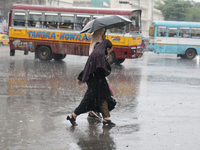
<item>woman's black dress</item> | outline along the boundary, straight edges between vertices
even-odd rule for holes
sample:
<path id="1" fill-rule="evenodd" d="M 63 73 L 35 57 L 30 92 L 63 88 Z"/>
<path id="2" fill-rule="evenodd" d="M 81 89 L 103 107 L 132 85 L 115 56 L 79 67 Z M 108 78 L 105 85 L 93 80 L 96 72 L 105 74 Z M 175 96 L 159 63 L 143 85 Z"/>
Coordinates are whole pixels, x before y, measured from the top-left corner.
<path id="1" fill-rule="evenodd" d="M 106 71 L 102 68 L 98 68 L 95 72 L 90 75 L 88 80 L 87 81 L 88 88 L 85 94 L 83 99 L 79 105 L 75 110 L 74 113 L 77 115 L 81 115 L 79 114 L 85 113 L 91 110 L 92 110 L 96 111 L 101 112 L 101 103 L 108 98 L 111 97 L 111 93 L 109 87 L 105 78 L 105 77 L 109 75 L 110 74 L 106 74 Z M 81 80 L 82 78 L 83 71 L 79 74 L 78 79 Z M 111 71 L 110 65 L 108 64 L 110 69 L 109 70 Z"/>
<path id="2" fill-rule="evenodd" d="M 82 81 L 83 83 L 86 82 L 88 86 L 88 88 L 85 94 L 83 99 L 79 105 L 75 110 L 74 113 L 77 115 L 90 111 L 90 110 L 101 111 L 101 105 L 107 98 L 111 97 L 111 93 L 105 77 L 109 75 L 111 71 L 111 68 L 108 62 L 105 57 L 107 53 L 107 48 L 111 48 L 112 47 L 112 43 L 108 40 L 105 39 L 98 45 L 90 55 L 87 61 L 84 69 L 79 75 L 78 80 Z"/>

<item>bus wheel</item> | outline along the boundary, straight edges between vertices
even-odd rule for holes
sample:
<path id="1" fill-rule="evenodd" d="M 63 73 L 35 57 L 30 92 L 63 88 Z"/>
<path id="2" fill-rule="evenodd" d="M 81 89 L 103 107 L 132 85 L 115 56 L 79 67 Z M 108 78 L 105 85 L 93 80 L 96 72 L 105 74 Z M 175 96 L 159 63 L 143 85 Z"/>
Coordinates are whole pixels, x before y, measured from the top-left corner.
<path id="1" fill-rule="evenodd" d="M 126 59 L 116 59 L 116 62 L 119 64 L 123 63 L 125 60 Z"/>
<path id="2" fill-rule="evenodd" d="M 53 56 L 54 60 L 59 61 L 65 58 L 67 56 L 64 54 L 53 54 Z"/>
<path id="3" fill-rule="evenodd" d="M 0 42 L 0 47 L 3 46 L 3 43 Z"/>
<path id="4" fill-rule="evenodd" d="M 24 51 L 24 55 L 28 55 L 28 51 Z"/>
<path id="5" fill-rule="evenodd" d="M 110 65 L 116 62 L 116 60 L 114 52 L 111 52 L 109 55 L 108 61 Z"/>
<path id="6" fill-rule="evenodd" d="M 49 47 L 45 46 L 41 46 L 37 49 L 36 54 L 40 60 L 44 60 L 45 61 L 53 59 L 52 58 L 52 53 Z"/>
<path id="7" fill-rule="evenodd" d="M 10 50 L 10 56 L 14 56 L 15 54 L 15 50 Z"/>
<path id="8" fill-rule="evenodd" d="M 189 59 L 194 59 L 196 55 L 196 51 L 193 49 L 188 49 L 185 53 L 186 58 Z"/>
<path id="9" fill-rule="evenodd" d="M 64 53 L 62 59 L 64 59 L 66 57 L 66 53 L 65 55 Z"/>

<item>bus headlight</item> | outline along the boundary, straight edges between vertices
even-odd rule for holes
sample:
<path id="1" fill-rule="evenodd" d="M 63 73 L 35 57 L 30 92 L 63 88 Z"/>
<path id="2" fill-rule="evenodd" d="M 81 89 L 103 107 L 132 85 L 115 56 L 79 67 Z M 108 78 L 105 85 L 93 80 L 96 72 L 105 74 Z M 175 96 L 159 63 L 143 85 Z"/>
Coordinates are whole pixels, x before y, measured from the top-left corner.
<path id="1" fill-rule="evenodd" d="M 131 50 L 132 53 L 136 53 L 137 52 L 136 47 L 132 47 Z"/>

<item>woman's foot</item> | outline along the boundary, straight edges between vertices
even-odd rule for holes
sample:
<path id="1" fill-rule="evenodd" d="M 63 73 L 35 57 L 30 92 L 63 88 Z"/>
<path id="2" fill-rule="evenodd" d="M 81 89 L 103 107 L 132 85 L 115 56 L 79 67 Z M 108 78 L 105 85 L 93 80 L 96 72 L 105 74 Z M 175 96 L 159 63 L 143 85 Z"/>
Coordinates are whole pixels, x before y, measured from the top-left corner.
<path id="1" fill-rule="evenodd" d="M 76 119 L 74 117 L 72 113 L 69 117 L 69 114 L 66 119 L 70 121 L 73 126 L 77 126 L 79 124 L 76 123 Z"/>
<path id="2" fill-rule="evenodd" d="M 103 119 L 103 125 L 106 125 L 114 127 L 116 124 L 111 121 L 112 120 Z"/>

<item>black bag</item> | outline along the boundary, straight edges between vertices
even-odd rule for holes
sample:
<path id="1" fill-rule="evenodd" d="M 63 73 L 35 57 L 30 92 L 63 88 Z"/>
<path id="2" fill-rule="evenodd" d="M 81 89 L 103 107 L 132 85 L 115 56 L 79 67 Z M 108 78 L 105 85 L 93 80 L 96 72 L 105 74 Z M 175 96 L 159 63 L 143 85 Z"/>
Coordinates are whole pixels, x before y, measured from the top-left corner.
<path id="1" fill-rule="evenodd" d="M 108 108 L 109 111 L 113 110 L 115 107 L 116 103 L 117 103 L 115 99 L 111 97 L 110 96 L 107 100 Z"/>

